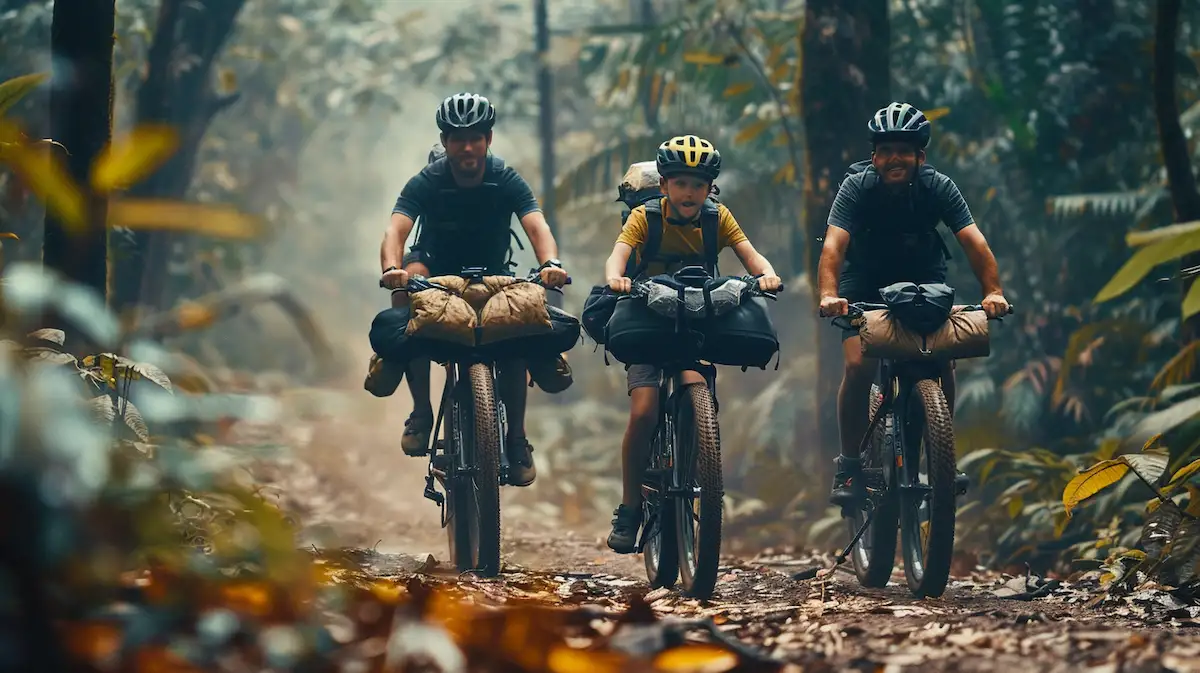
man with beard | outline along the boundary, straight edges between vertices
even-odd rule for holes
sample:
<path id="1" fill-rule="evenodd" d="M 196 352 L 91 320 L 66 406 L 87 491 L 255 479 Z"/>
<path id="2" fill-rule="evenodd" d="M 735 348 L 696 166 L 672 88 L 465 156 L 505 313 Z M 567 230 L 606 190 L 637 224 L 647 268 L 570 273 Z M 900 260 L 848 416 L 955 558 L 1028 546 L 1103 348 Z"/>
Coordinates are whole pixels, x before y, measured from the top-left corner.
<path id="1" fill-rule="evenodd" d="M 465 267 L 483 267 L 489 275 L 510 275 L 508 263 L 512 215 L 517 215 L 541 267 L 541 279 L 550 289 L 564 286 L 568 275 L 557 258 L 557 245 L 529 184 L 515 171 L 489 152 L 497 113 L 487 97 L 462 92 L 446 98 L 437 109 L 436 118 L 445 155 L 431 162 L 406 184 L 396 202 L 381 248 L 382 284 L 388 288 L 402 288 L 411 275 L 433 276 L 458 273 Z M 498 391 L 505 404 L 509 418 L 508 456 L 511 464 L 510 484 L 527 487 L 536 477 L 529 443 L 525 436 L 526 366 L 555 368 L 569 378 L 566 361 L 560 357 L 549 362 L 508 362 L 500 364 Z M 420 358 L 409 363 L 406 373 L 415 408 L 406 423 L 401 445 L 406 455 L 424 455 L 434 420 L 430 398 L 430 360 Z M 405 243 L 418 217 L 422 223 L 419 236 L 409 255 L 404 255 Z M 393 293 L 393 305 L 402 306 L 409 301 L 405 293 Z"/>
<path id="2" fill-rule="evenodd" d="M 851 302 L 882 303 L 879 289 L 897 282 L 945 283 L 949 251 L 936 228 L 942 222 L 955 234 L 984 293 L 982 305 L 990 318 L 1005 315 L 1009 308 L 1001 287 L 996 260 L 954 181 L 925 163 L 927 147 L 931 138 L 930 123 L 922 112 L 908 103 L 893 102 L 876 113 L 867 125 L 873 147 L 871 159 L 852 165 L 832 204 L 818 271 L 820 314 L 827 317 L 845 315 Z M 870 389 L 878 369 L 878 361 L 862 357 L 859 335 L 848 331 L 843 336 L 844 375 L 838 394 L 838 414 L 841 449 L 830 502 L 842 506 L 854 504 L 861 497 L 858 447 L 868 425 Z M 954 408 L 953 362 L 949 362 L 940 380 L 950 409 Z M 960 484 L 965 487 L 965 475 L 959 475 Z"/>

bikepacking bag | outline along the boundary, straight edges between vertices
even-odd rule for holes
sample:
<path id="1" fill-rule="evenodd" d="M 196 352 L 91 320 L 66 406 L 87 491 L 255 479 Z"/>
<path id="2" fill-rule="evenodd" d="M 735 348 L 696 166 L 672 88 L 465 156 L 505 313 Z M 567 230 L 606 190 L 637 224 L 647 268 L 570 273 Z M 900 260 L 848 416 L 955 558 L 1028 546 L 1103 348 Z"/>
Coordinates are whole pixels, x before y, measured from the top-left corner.
<path id="1" fill-rule="evenodd" d="M 550 325 L 549 330 L 516 338 L 494 345 L 502 349 L 502 355 L 529 360 L 553 358 L 570 350 L 579 342 L 581 333 L 581 324 L 579 319 L 567 312 L 547 304 L 546 309 Z"/>
<path id="2" fill-rule="evenodd" d="M 693 359 L 698 356 L 702 335 L 685 325 L 682 332 L 678 331 L 676 318 L 667 317 L 651 309 L 642 297 L 622 296 L 617 299 L 610 319 L 605 326 L 604 342 L 606 351 L 619 361 L 628 365 L 640 364 L 661 365 L 665 363 Z"/>
<path id="3" fill-rule="evenodd" d="M 469 281 L 457 276 L 439 276 L 428 279 L 429 284 L 438 286 L 410 293 L 411 317 L 407 327 L 407 336 L 444 341 L 465 346 L 474 346 L 476 342 L 476 329 L 478 325 L 478 318 L 475 309 L 461 296 Z"/>
<path id="4" fill-rule="evenodd" d="M 954 289 L 942 283 L 917 285 L 912 283 L 896 283 L 879 290 L 888 309 L 865 312 L 859 327 L 862 354 L 866 357 L 905 360 L 933 359 L 944 360 L 985 357 L 990 354 L 989 324 L 985 312 L 953 305 Z"/>
<path id="5" fill-rule="evenodd" d="M 547 334 L 552 332 L 553 327 L 545 290 L 541 285 L 505 276 L 492 276 L 483 278 L 483 283 L 470 285 L 464 293 L 464 298 L 479 311 L 479 344 L 484 345 L 506 340 Z M 488 293 L 484 300 L 484 292 Z"/>

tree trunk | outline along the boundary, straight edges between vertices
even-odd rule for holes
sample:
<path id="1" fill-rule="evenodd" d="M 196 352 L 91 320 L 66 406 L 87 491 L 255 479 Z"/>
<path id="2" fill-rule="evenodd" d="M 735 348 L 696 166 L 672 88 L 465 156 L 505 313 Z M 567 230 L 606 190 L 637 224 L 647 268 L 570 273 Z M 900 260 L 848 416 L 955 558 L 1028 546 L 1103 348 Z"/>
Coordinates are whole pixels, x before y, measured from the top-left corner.
<path id="1" fill-rule="evenodd" d="M 804 30 L 801 93 L 806 142 L 806 155 L 803 241 L 793 245 L 793 268 L 806 270 L 814 295 L 817 289 L 816 272 L 828 216 L 837 185 L 848 165 L 870 153 L 865 124 L 874 111 L 890 102 L 889 50 L 890 32 L 887 0 L 862 0 L 852 3 L 835 0 L 808 0 Z M 842 377 L 841 339 L 838 330 L 822 322 L 816 330 L 818 364 L 816 393 L 817 407 L 815 434 L 798 430 L 797 445 L 811 451 L 813 435 L 820 454 L 831 459 L 838 454 L 839 438 L 836 410 L 837 391 Z M 832 462 L 827 462 L 824 469 L 832 472 Z"/>
<path id="2" fill-rule="evenodd" d="M 1156 4 L 1153 79 L 1155 110 L 1163 158 L 1176 221 L 1185 222 L 1200 220 L 1200 195 L 1190 161 L 1188 145 L 1180 122 L 1176 91 L 1176 46 L 1181 0 L 1158 0 Z M 1181 335 L 1184 345 L 1200 337 L 1200 316 L 1193 316 L 1182 325 Z M 1200 254 L 1184 256 L 1182 263 L 1184 268 L 1200 264 Z M 1184 279 L 1183 290 L 1185 296 L 1194 281 L 1194 277 Z"/>
<path id="3" fill-rule="evenodd" d="M 173 125 L 180 134 L 180 149 L 151 176 L 131 189 L 130 195 L 138 198 L 185 199 L 190 185 L 201 140 L 214 116 L 237 99 L 237 95 L 219 96 L 211 85 L 211 66 L 232 31 L 245 0 L 163 0 L 147 59 L 147 72 L 137 95 L 136 116 L 138 123 L 163 123 Z M 172 243 L 182 238 L 161 232 L 125 232 L 124 258 L 114 279 L 114 307 L 121 312 L 140 304 L 156 310 L 172 302 L 167 275 Z"/>
<path id="4" fill-rule="evenodd" d="M 49 114 L 49 135 L 66 148 L 65 161 L 70 177 L 87 191 L 92 163 L 111 138 L 112 102 L 112 63 L 115 23 L 115 0 L 94 0 L 66 2 L 60 0 L 54 3 L 51 31 L 51 52 L 61 67 L 50 95 Z M 88 194 L 86 229 L 79 233 L 70 232 L 68 224 L 49 213 L 45 219 L 43 262 L 47 268 L 59 272 L 68 279 L 91 288 L 103 296 L 107 296 L 107 228 L 105 199 Z M 61 319 L 49 316 L 48 320 L 62 328 Z"/>

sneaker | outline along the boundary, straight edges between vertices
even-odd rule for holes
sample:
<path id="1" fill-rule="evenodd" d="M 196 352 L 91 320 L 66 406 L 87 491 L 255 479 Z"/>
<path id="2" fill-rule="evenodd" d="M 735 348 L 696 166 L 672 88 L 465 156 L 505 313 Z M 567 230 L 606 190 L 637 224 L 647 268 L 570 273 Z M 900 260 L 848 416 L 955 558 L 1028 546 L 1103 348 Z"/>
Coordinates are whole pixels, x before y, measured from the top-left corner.
<path id="1" fill-rule="evenodd" d="M 406 455 L 414 457 L 428 456 L 429 450 L 429 439 L 434 421 L 426 415 L 415 412 L 405 420 L 405 427 L 401 443 L 402 449 Z"/>
<path id="2" fill-rule="evenodd" d="M 517 487 L 526 487 L 533 483 L 536 477 L 536 470 L 532 457 L 533 448 L 527 439 L 523 437 L 508 443 L 507 452 L 509 461 L 508 478 L 508 484 Z"/>
<path id="3" fill-rule="evenodd" d="M 620 554 L 630 554 L 636 551 L 638 533 L 642 522 L 642 513 L 640 508 L 630 508 L 622 504 L 614 512 L 614 517 L 612 521 L 612 529 L 607 541 L 608 546 L 614 551 Z"/>
<path id="4" fill-rule="evenodd" d="M 560 354 L 553 358 L 544 358 L 530 359 L 527 364 L 531 380 L 545 392 L 552 394 L 560 393 L 570 387 L 573 382 L 573 375 L 572 370 L 566 359 L 565 354 Z"/>
<path id="5" fill-rule="evenodd" d="M 836 459 L 837 468 L 830 496 L 830 503 L 842 507 L 852 506 L 861 501 L 865 494 L 861 481 L 861 464 L 859 459 L 840 456 Z"/>

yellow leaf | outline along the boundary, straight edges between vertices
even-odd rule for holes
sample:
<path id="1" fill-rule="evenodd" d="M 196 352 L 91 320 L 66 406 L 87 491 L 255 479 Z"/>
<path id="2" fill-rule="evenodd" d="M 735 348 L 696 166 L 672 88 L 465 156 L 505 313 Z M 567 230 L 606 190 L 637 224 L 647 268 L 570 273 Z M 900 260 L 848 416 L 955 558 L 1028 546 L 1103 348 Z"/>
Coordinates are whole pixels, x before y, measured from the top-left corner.
<path id="1" fill-rule="evenodd" d="M 4 115 L 14 105 L 49 78 L 49 73 L 36 73 L 12 78 L 0 84 L 0 116 Z"/>
<path id="2" fill-rule="evenodd" d="M 13 233 L 9 232 L 0 232 L 0 239 L 5 239 L 20 240 L 19 236 Z"/>
<path id="3" fill-rule="evenodd" d="M 629 669 L 627 665 L 631 663 L 627 657 L 617 652 L 612 652 L 576 649 L 563 645 L 557 645 L 549 652 L 545 666 L 554 673 L 619 673 Z"/>
<path id="4" fill-rule="evenodd" d="M 734 143 L 740 144 L 751 141 L 759 136 L 774 124 L 774 120 L 768 119 L 760 119 L 747 125 L 735 136 Z"/>
<path id="5" fill-rule="evenodd" d="M 785 183 L 793 181 L 795 178 L 795 174 L 794 165 L 790 162 L 789 162 L 776 171 L 773 178 L 775 183 Z"/>
<path id="6" fill-rule="evenodd" d="M 985 194 L 985 201 L 989 202 L 993 200 L 996 196 L 998 192 L 997 187 L 991 186 Z"/>
<path id="7" fill-rule="evenodd" d="M 657 655 L 653 662 L 655 670 L 682 673 L 723 673 L 736 667 L 739 659 L 734 653 L 712 644 L 687 644 L 665 650 Z"/>
<path id="8" fill-rule="evenodd" d="M 245 214 L 231 207 L 200 204 L 166 200 L 139 200 L 124 199 L 111 202 L 108 210 L 109 226 L 121 226 L 137 230 L 155 230 L 187 232 L 222 238 L 239 239 L 251 239 L 260 235 L 263 227 L 260 218 Z"/>
<path id="9" fill-rule="evenodd" d="M 754 84 L 750 82 L 740 82 L 728 86 L 723 92 L 723 97 L 728 98 L 732 98 L 748 92 L 754 90 Z"/>
<path id="10" fill-rule="evenodd" d="M 1183 510 L 1186 514 L 1196 518 L 1200 518 L 1200 488 L 1188 483 L 1186 487 L 1189 495 L 1189 499 L 1188 506 Z"/>
<path id="11" fill-rule="evenodd" d="M 1198 352 L 1200 352 L 1200 341 L 1192 341 L 1185 346 L 1164 365 L 1151 382 L 1150 389 L 1160 391 L 1169 386 L 1182 384 L 1189 380 L 1195 368 Z"/>
<path id="12" fill-rule="evenodd" d="M 1131 289 L 1158 265 L 1177 259 L 1200 249 L 1200 231 L 1195 231 L 1155 242 L 1140 249 L 1126 262 L 1097 294 L 1093 301 L 1099 303 L 1112 299 L 1123 294 Z"/>
<path id="13" fill-rule="evenodd" d="M 1200 470 L 1200 458 L 1176 471 L 1169 482 L 1163 489 L 1164 494 L 1177 488 L 1186 482 Z"/>
<path id="14" fill-rule="evenodd" d="M 1063 505 L 1069 518 L 1072 509 L 1081 502 L 1116 483 L 1129 472 L 1130 466 L 1125 462 L 1119 459 L 1102 461 L 1086 471 L 1074 477 L 1066 486 L 1063 493 Z"/>
<path id="15" fill-rule="evenodd" d="M 212 309 L 204 305 L 194 302 L 184 302 L 177 310 L 177 323 L 181 329 L 186 330 L 206 327 L 215 322 L 217 315 Z"/>
<path id="16" fill-rule="evenodd" d="M 54 153 L 54 143 L 29 144 L 24 140 L 16 127 L 8 123 L 0 123 L 0 140 L 5 141 L 0 153 L 0 161 L 9 165 L 32 193 L 45 203 L 46 207 L 74 233 L 78 232 L 86 221 L 86 202 L 83 192 L 71 177 L 63 164 Z"/>
<path id="17" fill-rule="evenodd" d="M 1137 247 L 1161 241 L 1165 239 L 1173 239 L 1179 236 L 1200 231 L 1200 221 L 1191 221 L 1147 230 L 1131 231 L 1126 236 L 1126 244 L 1131 247 Z"/>
<path id="18" fill-rule="evenodd" d="M 1182 319 L 1186 320 L 1192 316 L 1200 312 L 1200 283 L 1193 282 L 1184 299 L 1181 307 Z"/>
<path id="19" fill-rule="evenodd" d="M 229 94 L 236 90 L 237 86 L 237 78 L 236 74 L 232 69 L 226 68 L 222 68 L 219 72 L 219 77 L 220 89 L 222 93 Z"/>
<path id="20" fill-rule="evenodd" d="M 948 107 L 940 107 L 929 110 L 925 110 L 924 114 L 927 120 L 931 122 L 946 116 L 950 113 L 951 109 Z"/>
<path id="21" fill-rule="evenodd" d="M 683 55 L 683 59 L 685 63 L 700 65 L 719 65 L 725 62 L 726 57 L 724 55 L 701 52 L 688 52 Z"/>
<path id="22" fill-rule="evenodd" d="M 1021 513 L 1024 507 L 1023 499 L 1019 494 L 1010 499 L 1007 505 L 1007 512 L 1011 519 L 1016 519 Z"/>
<path id="23" fill-rule="evenodd" d="M 149 175 L 172 155 L 179 147 L 178 133 L 173 127 L 162 125 L 145 125 L 134 128 L 128 136 L 113 140 L 96 159 L 91 172 L 91 185 L 97 193 L 106 193 L 120 189 L 125 189 Z"/>

